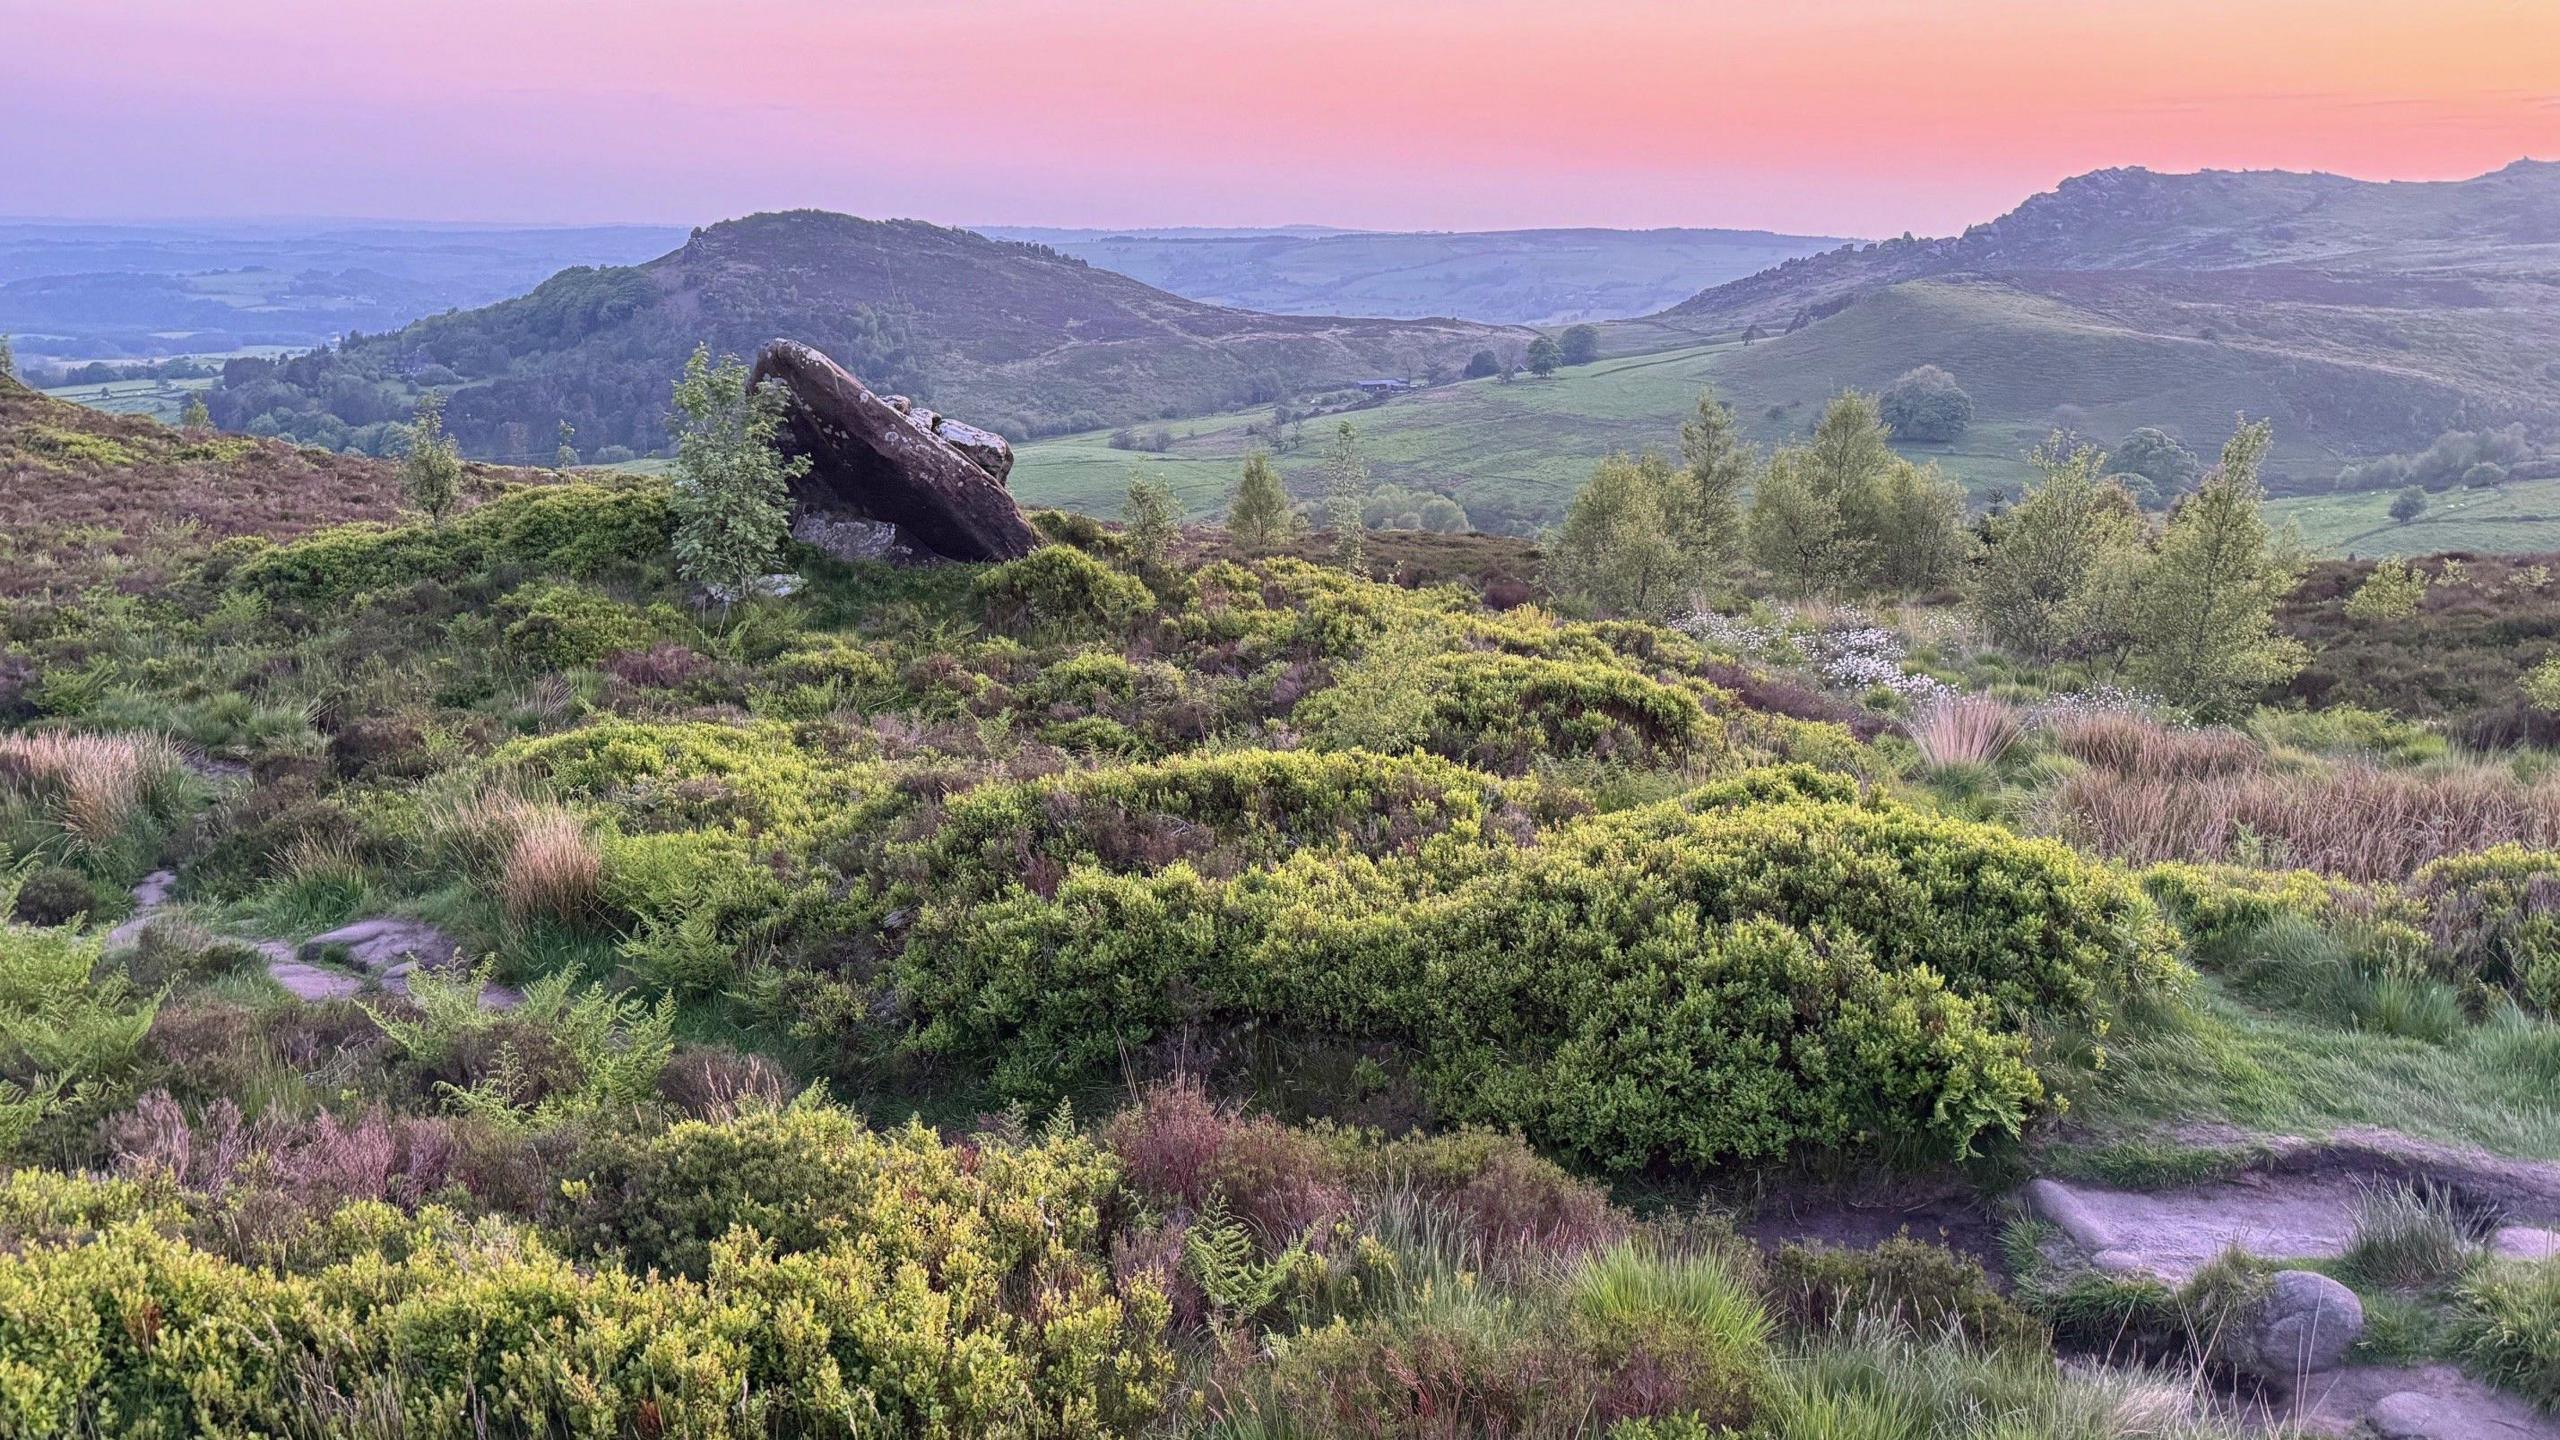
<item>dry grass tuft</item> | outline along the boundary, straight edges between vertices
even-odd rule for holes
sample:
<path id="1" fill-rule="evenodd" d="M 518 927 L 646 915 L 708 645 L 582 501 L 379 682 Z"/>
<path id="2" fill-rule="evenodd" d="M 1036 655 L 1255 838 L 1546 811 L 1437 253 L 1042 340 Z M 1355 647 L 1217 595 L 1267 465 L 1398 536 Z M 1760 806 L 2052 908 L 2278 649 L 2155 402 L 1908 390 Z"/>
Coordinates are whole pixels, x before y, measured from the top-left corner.
<path id="1" fill-rule="evenodd" d="M 2093 767 L 2122 776 L 2167 780 L 2198 780 L 2255 771 L 2263 765 L 2267 753 L 2256 741 L 2234 729 L 2181 730 L 2128 714 L 2093 714 L 2062 720 L 2051 728 L 2055 744 L 2061 751 Z"/>
<path id="2" fill-rule="evenodd" d="M 88 735 L 65 732 L 39 732 L 0 736 L 0 787 L 14 789 L 52 807 L 67 833 L 84 845 L 105 846 L 125 834 L 165 787 L 182 772 L 178 753 L 171 741 L 156 735 Z"/>
<path id="3" fill-rule="evenodd" d="M 534 807 L 521 816 L 501 871 L 500 892 L 507 917 L 520 924 L 535 919 L 576 920 L 593 912 L 600 889 L 602 863 L 600 854 L 575 816 L 555 806 Z"/>
<path id="4" fill-rule="evenodd" d="M 1988 765 L 1996 761 L 2019 737 L 2025 726 L 2013 706 L 1987 696 L 1969 695 L 1932 700 L 1916 710 L 1906 727 L 1924 759 L 1932 766 Z"/>
<path id="5" fill-rule="evenodd" d="M 2428 861 L 2512 842 L 2543 849 L 2560 843 L 2560 776 L 2526 784 L 2495 765 L 2469 765 L 2414 772 L 2389 771 L 2351 763 L 2324 772 L 2223 774 L 2205 779 L 2177 779 L 2092 768 L 2066 779 L 2051 796 L 2054 827 L 2085 848 L 2138 865 L 2174 860 L 2231 860 L 2303 868 L 2362 882 L 2405 880 Z"/>

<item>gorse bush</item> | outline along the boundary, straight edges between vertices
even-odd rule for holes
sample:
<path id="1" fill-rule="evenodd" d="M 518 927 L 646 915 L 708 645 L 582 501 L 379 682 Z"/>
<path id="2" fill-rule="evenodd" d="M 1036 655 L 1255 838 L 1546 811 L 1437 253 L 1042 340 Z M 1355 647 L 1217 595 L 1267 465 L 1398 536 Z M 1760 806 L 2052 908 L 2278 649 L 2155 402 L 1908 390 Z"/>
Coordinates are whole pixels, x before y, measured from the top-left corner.
<path id="1" fill-rule="evenodd" d="M 2412 878 L 2411 892 L 2425 908 L 2427 929 L 2457 976 L 2502 987 L 2546 1011 L 2560 1011 L 2560 853 L 2510 844 L 2496 846 L 2478 854 L 2447 857 L 2427 864 Z"/>
<path id="2" fill-rule="evenodd" d="M 509 651 L 531 664 L 549 669 L 596 664 L 615 652 L 645 647 L 653 636 L 649 617 L 590 588 L 539 581 L 509 593 L 496 603 L 495 613 L 506 622 L 504 634 Z"/>
<path id="3" fill-rule="evenodd" d="M 1045 893 L 1074 868 L 1144 876 L 1179 861 L 1207 874 L 1271 865 L 1304 848 L 1383 856 L 1436 845 L 1479 848 L 1529 831 L 1563 802 L 1530 783 L 1506 781 L 1430 757 L 1238 751 L 1054 776 L 1017 785 L 982 786 L 949 801 L 929 837 L 897 852 L 891 863 L 921 898 L 946 911 L 1023 885 Z"/>
<path id="4" fill-rule="evenodd" d="M 1986 1134 L 2013 1133 L 2044 1098 L 2024 1038 L 2028 1023 L 2096 1024 L 2117 995 L 2174 982 L 2157 920 L 2132 887 L 2054 847 L 1885 805 L 1802 798 L 1766 804 L 1663 805 L 1565 824 L 1530 845 L 1442 841 L 1402 855 L 1306 851 L 1222 878 L 1180 862 L 1131 872 L 1073 863 L 1046 889 L 923 906 L 895 973 L 927 1048 L 988 1056 L 1000 1086 L 1042 1095 L 1174 1030 L 1253 1023 L 1392 1045 L 1410 1057 L 1428 1100 L 1449 1117 L 1520 1125 L 1533 1137 L 1617 1168 L 1666 1158 L 1701 1163 L 1896 1134 L 1960 1154 Z"/>
<path id="5" fill-rule="evenodd" d="M 734 1230 L 750 1229 L 784 1255 L 856 1242 L 893 1266 L 915 1263 L 947 1276 L 975 1276 L 990 1284 L 1033 1274 L 1065 1255 L 1101 1253 L 1120 1175 L 1109 1153 L 1065 1127 L 1019 1144 L 945 1145 L 920 1125 L 875 1132 L 857 1116 L 806 1098 L 785 1108 L 754 1107 L 722 1123 L 681 1122 L 649 1137 L 600 1141 L 570 1186 L 568 1230 L 585 1244 L 622 1257 L 633 1270 L 662 1270 L 698 1278 L 709 1272 L 717 1245 Z"/>

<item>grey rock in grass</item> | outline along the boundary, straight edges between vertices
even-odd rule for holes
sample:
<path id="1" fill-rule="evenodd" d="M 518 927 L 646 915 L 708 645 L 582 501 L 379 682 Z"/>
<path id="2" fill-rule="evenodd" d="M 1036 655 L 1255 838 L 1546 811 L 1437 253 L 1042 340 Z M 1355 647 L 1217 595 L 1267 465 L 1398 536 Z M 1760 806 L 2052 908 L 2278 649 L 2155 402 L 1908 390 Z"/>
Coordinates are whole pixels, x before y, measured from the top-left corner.
<path id="1" fill-rule="evenodd" d="M 2241 1371 L 2278 1384 L 2292 1384 L 2300 1378 L 2338 1367 L 2364 1330 L 2362 1302 L 2350 1288 L 2330 1277 L 2310 1270 L 2284 1270 L 2271 1276 L 2266 1295 L 2252 1314 L 2233 1321 L 2238 1333 L 2223 1338 L 2224 1355 Z"/>
<path id="2" fill-rule="evenodd" d="M 411 919 L 382 917 L 358 921 L 312 938 L 302 945 L 297 958 L 306 963 L 322 962 L 340 957 L 363 970 L 380 974 L 407 960 L 438 964 L 450 962 L 460 950 L 457 943 L 434 926 Z"/>

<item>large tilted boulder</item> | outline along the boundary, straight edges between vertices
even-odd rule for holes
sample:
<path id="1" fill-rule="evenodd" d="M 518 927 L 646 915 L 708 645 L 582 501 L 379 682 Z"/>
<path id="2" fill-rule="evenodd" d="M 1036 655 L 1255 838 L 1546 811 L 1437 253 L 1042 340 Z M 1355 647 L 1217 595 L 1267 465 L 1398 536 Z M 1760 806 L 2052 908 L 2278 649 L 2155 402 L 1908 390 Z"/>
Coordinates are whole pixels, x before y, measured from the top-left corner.
<path id="1" fill-rule="evenodd" d="M 792 482 L 796 534 L 839 553 L 907 555 L 965 561 L 1000 561 L 1020 558 L 1039 546 L 1039 537 L 1004 486 L 1012 454 L 1002 438 L 875 394 L 825 355 L 799 341 L 775 340 L 760 349 L 750 383 L 778 382 L 790 399 L 782 449 L 811 461 L 806 473 Z"/>

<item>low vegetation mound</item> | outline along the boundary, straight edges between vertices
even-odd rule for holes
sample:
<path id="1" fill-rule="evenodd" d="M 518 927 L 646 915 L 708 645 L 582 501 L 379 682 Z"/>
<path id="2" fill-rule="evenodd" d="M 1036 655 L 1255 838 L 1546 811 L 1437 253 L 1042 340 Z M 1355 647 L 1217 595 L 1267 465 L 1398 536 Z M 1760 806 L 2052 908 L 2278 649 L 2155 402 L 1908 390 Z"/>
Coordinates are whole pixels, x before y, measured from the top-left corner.
<path id="1" fill-rule="evenodd" d="M 2093 1024 L 2124 995 L 2172 984 L 2176 971 L 2138 893 L 2059 848 L 1877 802 L 1808 797 L 1761 804 L 1668 805 L 1566 823 L 1525 844 L 1505 839 L 1373 857 L 1346 849 L 1308 851 L 1228 877 L 1180 863 L 1136 873 L 1072 864 L 1043 891 L 923 905 L 895 973 L 926 1048 L 982 1056 L 1012 1092 L 1045 1095 L 1183 1030 L 1272 1024 L 1323 1042 L 1376 1043 L 1412 1074 L 1440 1114 L 1510 1124 L 1611 1167 L 1775 1154 L 1899 1135 L 1959 1155 L 1988 1133 L 2014 1133 L 2044 1097 L 2025 1040 L 2029 1023 Z"/>

